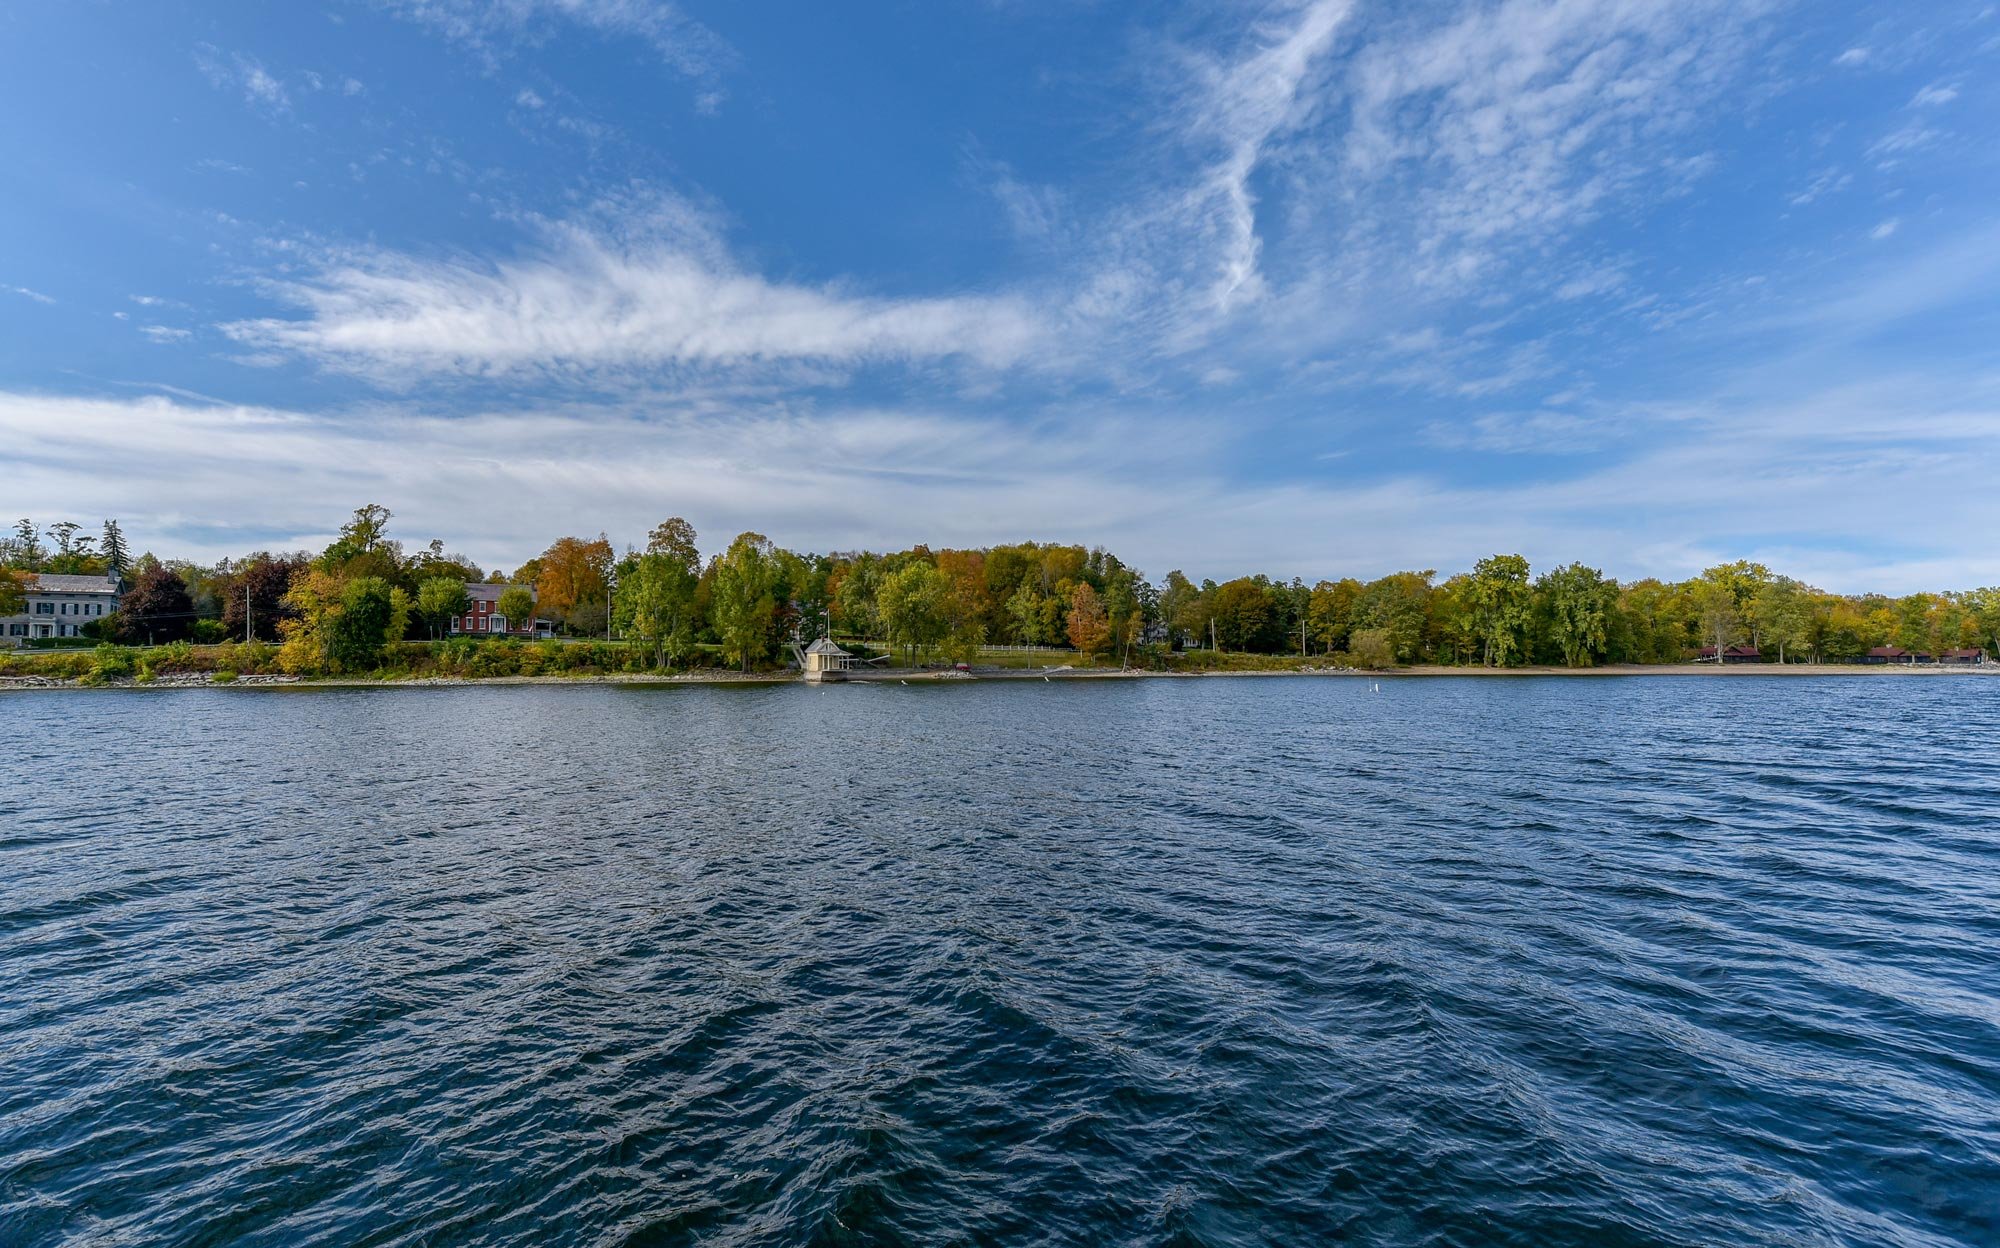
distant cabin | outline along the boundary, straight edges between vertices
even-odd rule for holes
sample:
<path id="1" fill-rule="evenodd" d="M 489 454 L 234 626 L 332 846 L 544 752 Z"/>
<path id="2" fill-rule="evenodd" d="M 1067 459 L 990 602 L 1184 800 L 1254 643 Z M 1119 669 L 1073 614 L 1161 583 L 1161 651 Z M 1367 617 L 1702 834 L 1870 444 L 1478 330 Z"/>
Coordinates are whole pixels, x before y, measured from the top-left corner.
<path id="1" fill-rule="evenodd" d="M 1940 664 L 1976 666 L 1986 664 L 1988 656 L 1983 649 L 1972 648 L 1947 650 L 1940 654 L 1937 660 Z"/>
<path id="2" fill-rule="evenodd" d="M 1741 645 L 1732 645 L 1723 649 L 1721 661 L 1726 664 L 1757 663 L 1762 661 L 1759 649 L 1755 646 Z M 1715 662 L 1717 653 L 1716 647 L 1703 647 L 1698 653 L 1697 662 Z"/>
<path id="3" fill-rule="evenodd" d="M 1910 651 L 1891 645 L 1873 647 L 1864 655 L 1862 661 L 1867 664 L 1916 664 L 1930 661 L 1930 656 Z"/>

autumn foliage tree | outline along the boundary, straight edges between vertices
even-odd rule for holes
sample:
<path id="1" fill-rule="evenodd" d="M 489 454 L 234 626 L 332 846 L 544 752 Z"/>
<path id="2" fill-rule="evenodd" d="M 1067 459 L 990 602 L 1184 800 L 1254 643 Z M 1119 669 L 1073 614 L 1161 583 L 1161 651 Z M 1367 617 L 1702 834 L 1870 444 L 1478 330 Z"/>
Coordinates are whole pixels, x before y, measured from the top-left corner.
<path id="1" fill-rule="evenodd" d="M 141 573 L 121 600 L 114 618 L 116 639 L 126 644 L 166 643 L 185 639 L 191 631 L 194 618 L 193 604 L 184 579 L 175 571 L 155 564 Z"/>
<path id="2" fill-rule="evenodd" d="M 610 543 L 602 534 L 595 542 L 573 537 L 561 537 L 540 556 L 535 583 L 539 613 L 563 623 L 572 632 L 599 632 L 606 617 L 614 553 Z"/>
<path id="3" fill-rule="evenodd" d="M 1111 639 L 1111 630 L 1107 612 L 1102 597 L 1086 582 L 1077 585 L 1072 592 L 1069 605 L 1067 633 L 1070 642 L 1078 651 L 1087 655 L 1095 655 L 1108 649 Z"/>
<path id="4" fill-rule="evenodd" d="M 279 640 L 281 622 L 295 613 L 284 601 L 294 578 L 302 573 L 310 562 L 305 555 L 275 556 L 265 552 L 248 558 L 217 585 L 221 621 L 226 636 L 240 640 L 246 636 L 246 610 L 249 636 L 268 641 Z"/>

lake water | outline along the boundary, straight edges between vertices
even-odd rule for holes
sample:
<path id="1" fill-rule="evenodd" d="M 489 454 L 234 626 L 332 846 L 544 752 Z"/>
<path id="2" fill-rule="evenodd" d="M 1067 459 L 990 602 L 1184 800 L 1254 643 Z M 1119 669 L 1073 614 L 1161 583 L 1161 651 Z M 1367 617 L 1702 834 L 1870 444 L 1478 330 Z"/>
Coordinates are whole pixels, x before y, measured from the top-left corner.
<path id="1" fill-rule="evenodd" d="M 1996 1245 L 2000 1228 L 2000 680 L 1658 679 L 1281 679 L 851 687 L 509 687 L 0 694 L 0 1244 L 35 1245 L 1051 1244 Z"/>

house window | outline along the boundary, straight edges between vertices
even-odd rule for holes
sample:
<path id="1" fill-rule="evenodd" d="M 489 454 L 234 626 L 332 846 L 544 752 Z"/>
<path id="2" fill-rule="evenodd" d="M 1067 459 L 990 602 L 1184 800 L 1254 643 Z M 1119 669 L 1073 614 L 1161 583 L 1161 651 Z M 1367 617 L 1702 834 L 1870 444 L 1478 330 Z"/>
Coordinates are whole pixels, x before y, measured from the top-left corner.
<path id="1" fill-rule="evenodd" d="M 28 627 L 25 623 L 13 623 L 9 625 L 9 636 L 23 637 L 27 635 Z"/>
<path id="2" fill-rule="evenodd" d="M 35 606 L 36 614 L 45 615 L 51 615 L 55 614 L 54 604 L 47 602 L 38 602 Z M 49 635 L 45 633 L 41 635 Z"/>

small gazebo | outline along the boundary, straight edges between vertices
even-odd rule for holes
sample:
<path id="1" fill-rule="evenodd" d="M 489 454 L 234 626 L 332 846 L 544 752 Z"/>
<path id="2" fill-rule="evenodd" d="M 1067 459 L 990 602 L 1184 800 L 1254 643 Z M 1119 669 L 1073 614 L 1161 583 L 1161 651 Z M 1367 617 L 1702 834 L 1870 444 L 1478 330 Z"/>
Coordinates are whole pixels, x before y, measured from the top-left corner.
<path id="1" fill-rule="evenodd" d="M 806 681 L 814 683 L 843 679 L 842 674 L 854 665 L 854 656 L 823 636 L 815 641 L 804 650 L 804 674 Z"/>

